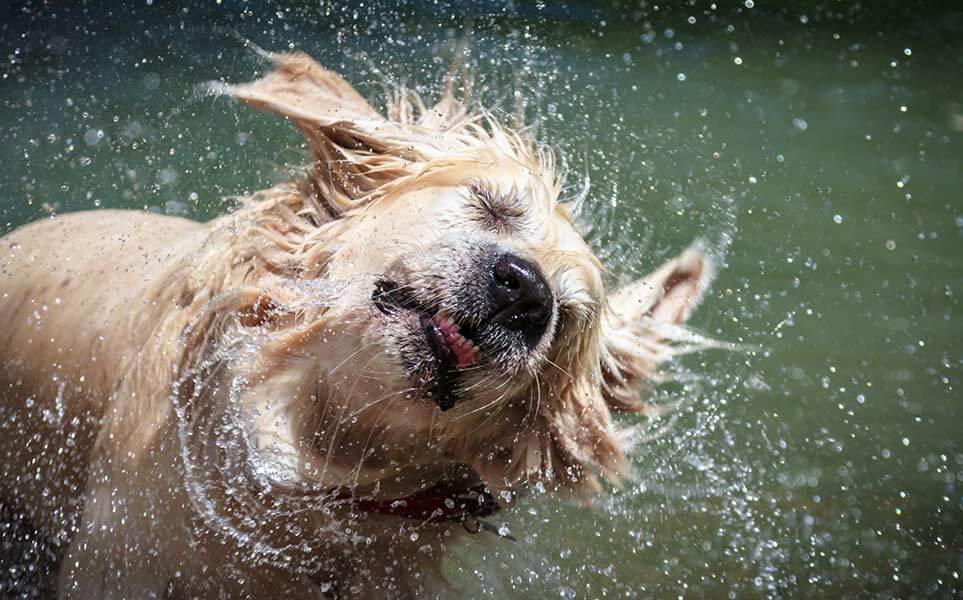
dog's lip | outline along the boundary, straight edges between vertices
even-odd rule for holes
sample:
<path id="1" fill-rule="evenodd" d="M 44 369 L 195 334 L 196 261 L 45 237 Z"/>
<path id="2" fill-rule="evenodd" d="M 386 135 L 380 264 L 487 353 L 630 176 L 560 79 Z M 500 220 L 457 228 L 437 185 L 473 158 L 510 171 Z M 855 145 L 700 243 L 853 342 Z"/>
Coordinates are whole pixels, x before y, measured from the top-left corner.
<path id="1" fill-rule="evenodd" d="M 372 300 L 374 304 L 379 311 L 385 314 L 389 314 L 398 308 L 402 308 L 410 310 L 418 311 L 420 305 L 410 292 L 408 288 L 390 280 L 379 279 L 375 284 L 372 294 Z"/>
<path id="2" fill-rule="evenodd" d="M 457 370 L 469 368 L 477 363 L 480 358 L 480 352 L 475 344 L 454 319 L 431 307 L 418 302 L 408 287 L 391 280 L 381 279 L 375 283 L 372 300 L 376 308 L 384 314 L 390 314 L 401 308 L 416 313 L 419 317 L 421 327 L 433 355 L 441 367 L 447 370 Z"/>
<path id="3" fill-rule="evenodd" d="M 445 366 L 460 369 L 465 369 L 472 366 L 478 362 L 480 353 L 472 341 L 462 334 L 458 325 L 450 317 L 439 314 L 431 318 L 422 318 L 422 325 L 436 358 Z"/>

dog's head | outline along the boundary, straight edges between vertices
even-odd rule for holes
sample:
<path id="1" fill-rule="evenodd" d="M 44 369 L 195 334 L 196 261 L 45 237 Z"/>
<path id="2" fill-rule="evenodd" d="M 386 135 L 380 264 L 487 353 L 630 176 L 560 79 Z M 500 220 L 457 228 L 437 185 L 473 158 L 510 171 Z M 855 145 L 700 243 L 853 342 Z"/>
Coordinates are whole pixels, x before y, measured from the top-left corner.
<path id="1" fill-rule="evenodd" d="M 371 318 L 364 319 L 364 334 L 403 375 L 415 395 L 431 400 L 441 410 L 478 408 L 479 402 L 496 407 L 502 399 L 516 397 L 549 361 L 554 342 L 567 320 L 591 319 L 601 301 L 599 269 L 541 178 L 519 161 L 488 152 L 456 158 L 419 178 L 417 184 L 369 205 L 351 231 L 351 238 L 330 266 L 330 275 L 359 278 L 358 270 L 369 275 Z"/>
<path id="2" fill-rule="evenodd" d="M 371 493 L 394 497 L 430 485 L 464 465 L 494 488 L 508 488 L 530 480 L 558 482 L 579 492 L 596 485 L 598 475 L 614 480 L 625 471 L 626 438 L 612 422 L 610 410 L 641 410 L 639 387 L 666 354 L 680 324 L 700 298 L 710 277 L 709 263 L 696 251 L 688 252 L 652 275 L 608 297 L 603 286 L 603 267 L 577 231 L 568 206 L 559 200 L 560 188 L 551 154 L 482 112 L 471 112 L 447 90 L 438 104 L 413 115 L 417 97 L 400 93 L 383 117 L 341 78 L 302 55 L 273 56 L 277 67 L 260 81 L 218 89 L 292 120 L 306 136 L 315 160 L 302 181 L 263 192 L 238 214 L 250 215 L 249 236 L 258 267 L 251 276 L 275 314 L 269 326 L 257 319 L 263 338 L 256 363 L 244 376 L 263 451 L 282 446 L 290 450 L 302 475 L 325 484 L 363 486 Z"/>

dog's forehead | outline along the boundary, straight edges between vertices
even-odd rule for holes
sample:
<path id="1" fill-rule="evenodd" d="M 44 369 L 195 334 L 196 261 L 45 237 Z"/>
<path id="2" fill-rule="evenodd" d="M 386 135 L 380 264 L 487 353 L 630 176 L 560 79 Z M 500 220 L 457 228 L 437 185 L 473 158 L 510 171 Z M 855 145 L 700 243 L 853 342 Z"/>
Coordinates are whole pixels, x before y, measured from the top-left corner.
<path id="1" fill-rule="evenodd" d="M 496 159 L 490 164 L 491 168 L 482 174 L 485 183 L 504 195 L 518 195 L 519 199 L 529 204 L 529 208 L 538 208 L 550 210 L 555 203 L 557 193 L 554 184 L 554 173 L 547 173 L 539 172 L 535 166 L 508 159 Z"/>
<path id="2" fill-rule="evenodd" d="M 541 173 L 533 166 L 516 160 L 495 155 L 489 159 L 482 181 L 489 187 L 489 191 L 518 201 L 528 217 L 526 230 L 518 241 L 528 246 L 529 254 L 554 272 L 561 291 L 569 296 L 574 303 L 597 303 L 602 295 L 602 265 L 582 236 L 577 230 L 575 221 L 567 205 L 559 201 L 553 173 Z"/>
<path id="3" fill-rule="evenodd" d="M 397 211 L 409 211 L 423 218 L 435 218 L 447 222 L 457 222 L 474 195 L 479 194 L 497 211 L 507 208 L 511 212 L 520 211 L 525 219 L 518 220 L 514 229 L 521 236 L 539 238 L 548 236 L 558 238 L 556 230 L 561 224 L 571 229 L 571 218 L 568 211 L 558 205 L 557 198 L 558 192 L 551 173 L 540 173 L 535 166 L 491 154 L 460 156 L 431 162 L 419 174 L 394 190 L 387 197 Z M 563 243 L 568 247 L 575 247 L 571 235 L 566 233 Z"/>

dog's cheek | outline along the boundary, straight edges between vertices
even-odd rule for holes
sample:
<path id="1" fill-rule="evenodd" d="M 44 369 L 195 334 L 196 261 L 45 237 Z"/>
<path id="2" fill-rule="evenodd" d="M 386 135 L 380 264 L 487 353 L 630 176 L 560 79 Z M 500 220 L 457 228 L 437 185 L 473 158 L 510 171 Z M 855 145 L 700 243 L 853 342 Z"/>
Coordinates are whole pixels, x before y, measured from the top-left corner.
<path id="1" fill-rule="evenodd" d="M 425 345 L 420 343 L 420 333 L 417 329 L 417 324 L 412 319 L 399 322 L 391 322 L 380 328 L 382 338 L 381 342 L 385 352 L 399 368 L 399 376 L 406 379 L 416 378 L 423 373 L 431 358 Z"/>

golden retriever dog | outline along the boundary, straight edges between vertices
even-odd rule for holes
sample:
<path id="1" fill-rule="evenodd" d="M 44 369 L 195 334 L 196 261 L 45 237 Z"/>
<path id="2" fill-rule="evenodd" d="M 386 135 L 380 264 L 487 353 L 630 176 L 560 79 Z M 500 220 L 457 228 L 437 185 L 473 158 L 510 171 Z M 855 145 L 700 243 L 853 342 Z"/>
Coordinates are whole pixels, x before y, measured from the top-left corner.
<path id="1" fill-rule="evenodd" d="M 64 549 L 57 586 L 62 598 L 245 598 L 418 597 L 446 590 L 440 564 L 448 550 L 471 532 L 502 544 L 498 513 L 535 489 L 586 501 L 630 474 L 631 425 L 617 423 L 614 413 L 646 411 L 639 393 L 665 357 L 695 344 L 682 325 L 707 288 L 713 268 L 696 246 L 622 290 L 605 290 L 606 271 L 578 232 L 571 207 L 560 199 L 561 181 L 551 152 L 481 109 L 454 98 L 449 83 L 437 104 L 428 108 L 410 91 L 393 94 L 383 115 L 341 78 L 302 54 L 271 55 L 273 69 L 254 83 L 214 86 L 219 93 L 290 120 L 305 135 L 312 163 L 290 181 L 241 199 L 237 210 L 206 223 L 142 212 L 109 210 L 60 215 L 16 229 L 0 241 L 0 320 L 5 338 L 0 354 L 0 495 Z"/>

